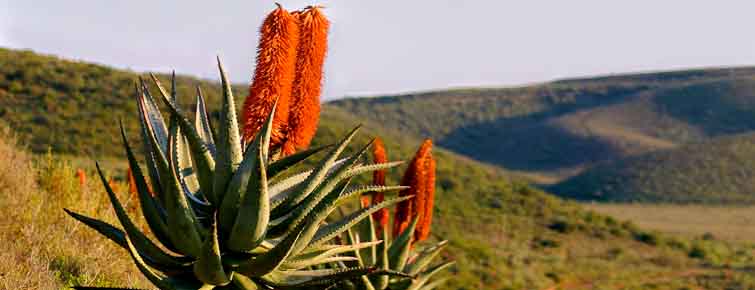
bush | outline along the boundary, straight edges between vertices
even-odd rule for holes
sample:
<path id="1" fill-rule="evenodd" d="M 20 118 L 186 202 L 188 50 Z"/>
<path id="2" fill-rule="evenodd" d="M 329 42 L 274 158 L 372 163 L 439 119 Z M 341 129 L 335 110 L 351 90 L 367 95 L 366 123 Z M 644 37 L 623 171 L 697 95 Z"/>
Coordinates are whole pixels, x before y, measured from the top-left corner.
<path id="1" fill-rule="evenodd" d="M 661 240 L 660 236 L 654 233 L 646 232 L 637 232 L 634 237 L 637 241 L 650 245 L 656 246 L 660 244 Z"/>

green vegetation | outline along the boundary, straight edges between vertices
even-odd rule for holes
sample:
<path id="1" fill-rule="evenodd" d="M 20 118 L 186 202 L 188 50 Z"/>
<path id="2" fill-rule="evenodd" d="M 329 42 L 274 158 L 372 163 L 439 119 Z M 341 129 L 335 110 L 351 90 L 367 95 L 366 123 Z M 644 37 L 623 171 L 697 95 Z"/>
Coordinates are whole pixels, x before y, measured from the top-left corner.
<path id="1" fill-rule="evenodd" d="M 749 246 L 709 239 L 693 239 L 646 231 L 630 223 L 585 210 L 578 204 L 560 199 L 518 181 L 515 176 L 496 167 L 482 164 L 449 151 L 434 150 L 438 168 L 433 235 L 449 240 L 446 258 L 456 260 L 448 289 L 598 289 L 748 289 L 755 286 L 748 269 L 754 264 Z M 27 59 L 37 74 L 57 72 L 63 84 L 78 71 L 100 71 L 101 76 L 122 76 L 117 78 L 90 79 L 92 90 L 103 91 L 96 87 L 116 88 L 113 79 L 122 79 L 123 93 L 101 94 L 81 93 L 81 106 L 67 105 L 77 119 L 62 118 L 56 113 L 45 114 L 37 96 L 30 92 L 19 94 L 27 86 L 37 86 L 38 79 L 24 73 L 29 66 L 3 65 L 1 71 L 15 71 L 12 82 L 20 84 L 10 93 L 6 73 L 0 86 L 3 116 L 34 153 L 44 153 L 50 146 L 54 152 L 67 154 L 64 161 L 50 154 L 51 166 L 46 167 L 43 154 L 36 163 L 36 183 L 12 186 L 23 190 L 18 191 L 0 187 L 0 211 L 13 213 L 2 224 L 0 248 L 4 260 L 18 260 L 19 265 L 0 266 L 7 288 L 54 288 L 85 281 L 90 285 L 128 285 L 134 287 L 144 287 L 148 284 L 140 278 L 126 256 L 117 247 L 65 217 L 60 208 L 70 207 L 112 223 L 116 220 L 107 204 L 105 193 L 91 179 L 87 191 L 79 190 L 73 176 L 73 164 L 81 164 L 92 174 L 92 163 L 87 156 L 85 162 L 75 155 L 91 152 L 112 158 L 106 172 L 117 179 L 123 180 L 124 157 L 117 145 L 117 127 L 115 119 L 121 115 L 130 132 L 136 128 L 131 86 L 136 79 L 135 74 L 87 64 L 70 62 L 26 52 L 3 50 L 3 58 Z M 362 144 L 372 136 L 383 136 L 390 160 L 408 158 L 420 143 L 418 136 L 397 130 L 391 125 L 353 114 L 338 105 L 326 105 L 314 146 L 331 143 L 357 123 L 365 123 L 362 132 L 354 142 Z M 179 95 L 192 96 L 188 83 L 202 83 L 209 104 L 219 104 L 218 96 L 207 96 L 218 91 L 216 84 L 179 76 Z M 61 90 L 51 97 L 51 105 L 68 104 L 74 94 Z M 56 120 L 55 126 L 45 122 L 26 124 L 37 114 Z M 38 283 L 19 287 L 29 272 L 39 275 Z M 390 171 L 388 183 L 395 185 L 403 168 Z M 39 249 L 45 253 L 27 258 L 29 249 Z M 0 162 L 0 166 L 24 166 L 19 162 Z M 118 192 L 120 200 L 128 200 L 123 189 Z M 51 138 L 44 135 L 56 133 L 67 138 Z M 211 115 L 217 118 L 217 108 L 210 107 Z M 51 167 L 60 173 L 50 177 Z M 67 128 L 76 126 L 80 128 L 66 132 Z M 32 133 L 44 139 L 31 139 Z M 147 226 L 143 221 L 137 221 L 140 227 Z"/>
<path id="2" fill-rule="evenodd" d="M 682 146 L 674 149 L 653 152 L 606 163 L 595 167 L 550 188 L 554 192 L 567 197 L 583 200 L 626 202 L 719 203 L 739 204 L 755 202 L 755 184 L 751 181 L 755 175 L 755 132 L 747 134 L 721 137 L 705 142 Z"/>
<path id="3" fill-rule="evenodd" d="M 455 90 L 412 95 L 335 101 L 330 104 L 355 112 L 358 116 L 378 121 L 387 127 L 436 138 L 439 145 L 475 159 L 519 172 L 544 185 L 546 189 L 562 196 L 586 200 L 613 201 L 724 203 L 753 202 L 754 155 L 751 136 L 735 136 L 755 130 L 755 68 L 699 70 L 568 80 L 521 88 L 505 89 Z"/>
<path id="4" fill-rule="evenodd" d="M 118 119 L 129 119 L 137 113 L 135 94 L 136 75 L 132 72 L 115 70 L 108 67 L 38 55 L 30 51 L 18 51 L 0 48 L 0 118 L 8 123 L 33 152 L 42 153 L 50 149 L 55 153 L 94 156 L 121 156 L 120 147 L 112 145 L 113 141 L 119 139 Z M 201 85 L 210 110 L 217 113 L 220 102 L 220 83 L 179 76 L 177 80 L 179 96 L 195 96 L 196 85 Z M 124 122 L 130 137 L 136 142 L 138 122 Z M 236 96 L 245 96 L 243 85 L 235 88 Z M 161 79 L 167 82 L 169 76 L 161 75 Z"/>
<path id="5" fill-rule="evenodd" d="M 88 214 L 97 216 L 111 222 L 116 219 L 107 206 L 106 196 L 96 180 L 87 180 L 81 185 L 74 175 L 75 170 L 69 161 L 50 154 L 33 156 L 21 150 L 14 137 L 6 127 L 0 124 L 0 209 L 4 216 L 0 223 L 0 278 L 0 289 L 59 289 L 81 284 L 105 287 L 117 285 L 128 285 L 132 287 L 147 287 L 146 281 L 135 279 L 136 270 L 115 244 L 105 242 L 94 232 L 81 226 L 62 212 L 62 208 L 75 206 Z"/>
<path id="6" fill-rule="evenodd" d="M 505 168 L 526 171 L 555 171 L 609 158 L 618 154 L 618 148 L 566 131 L 553 123 L 554 119 L 580 111 L 618 102 L 630 95 L 646 89 L 645 85 L 631 86 L 620 84 L 574 85 L 545 84 L 531 87 L 508 89 L 465 89 L 386 97 L 336 100 L 330 103 L 363 118 L 383 124 L 387 127 L 414 135 L 431 137 L 441 146 L 475 159 L 500 165 Z"/>

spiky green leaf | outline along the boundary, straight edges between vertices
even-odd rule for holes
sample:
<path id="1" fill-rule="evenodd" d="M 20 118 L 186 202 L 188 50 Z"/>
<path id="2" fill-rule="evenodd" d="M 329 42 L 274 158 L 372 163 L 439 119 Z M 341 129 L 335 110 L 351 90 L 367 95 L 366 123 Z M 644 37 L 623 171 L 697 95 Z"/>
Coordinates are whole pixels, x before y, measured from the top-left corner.
<path id="1" fill-rule="evenodd" d="M 406 264 L 409 257 L 409 254 L 413 240 L 414 234 L 418 220 L 417 216 L 408 227 L 395 238 L 388 250 L 388 253 L 390 269 L 399 270 L 399 271 L 403 270 Z"/>
<path id="2" fill-rule="evenodd" d="M 178 124 L 185 135 L 190 146 L 192 158 L 196 167 L 197 178 L 202 189 L 202 194 L 209 199 L 211 203 L 215 204 L 219 203 L 212 191 L 213 187 L 213 179 L 215 167 L 215 161 L 209 150 L 207 145 L 200 136 L 197 130 L 194 126 L 183 114 L 179 108 L 169 100 L 168 96 L 161 91 L 163 101 L 169 109 L 172 116 L 176 116 Z M 153 80 L 160 88 L 160 82 L 157 77 L 151 74 Z"/>
<path id="3" fill-rule="evenodd" d="M 220 72 L 223 97 L 222 108 L 220 114 L 220 128 L 216 145 L 217 153 L 215 156 L 215 172 L 212 191 L 216 196 L 213 198 L 217 201 L 222 201 L 227 186 L 235 171 L 242 159 L 242 151 L 235 105 L 231 87 L 219 57 L 218 56 L 217 63 Z"/>
<path id="4" fill-rule="evenodd" d="M 218 238 L 217 220 L 214 217 L 211 224 L 210 234 L 203 244 L 201 253 L 193 267 L 195 276 L 201 281 L 207 284 L 223 286 L 229 284 L 233 273 L 226 273 L 222 263 L 221 257 L 220 246 Z"/>

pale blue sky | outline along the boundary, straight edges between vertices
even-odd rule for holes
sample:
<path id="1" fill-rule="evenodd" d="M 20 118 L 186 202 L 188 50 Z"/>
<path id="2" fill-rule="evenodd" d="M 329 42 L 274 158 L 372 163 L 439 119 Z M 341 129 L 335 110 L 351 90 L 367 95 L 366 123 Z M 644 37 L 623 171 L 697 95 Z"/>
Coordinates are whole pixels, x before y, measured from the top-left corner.
<path id="1" fill-rule="evenodd" d="M 434 0 L 389 0 L 377 1 L 355 0 L 323 0 L 332 21 L 329 56 L 326 63 L 326 99 L 349 95 L 389 93 L 466 86 L 508 86 L 576 76 L 708 66 L 754 65 L 755 59 L 755 1 L 640 0 L 626 1 L 594 0 L 523 0 L 517 1 L 495 0 L 462 1 Z M 180 73 L 216 79 L 214 55 L 221 54 L 234 82 L 248 82 L 251 74 L 258 27 L 266 13 L 274 7 L 273 1 L 162 1 L 50 0 L 46 1 L 0 0 L 0 46 L 23 48 L 140 71 L 148 70 L 165 71 L 175 69 Z M 280 0 L 283 5 L 292 10 L 315 2 Z"/>

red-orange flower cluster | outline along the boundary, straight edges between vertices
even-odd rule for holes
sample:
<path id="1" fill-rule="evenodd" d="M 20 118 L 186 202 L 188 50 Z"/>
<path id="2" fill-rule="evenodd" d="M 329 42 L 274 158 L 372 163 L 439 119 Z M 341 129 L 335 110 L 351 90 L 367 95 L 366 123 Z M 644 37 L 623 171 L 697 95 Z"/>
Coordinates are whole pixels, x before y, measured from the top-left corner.
<path id="1" fill-rule="evenodd" d="M 130 167 L 129 167 L 127 171 L 127 178 L 128 188 L 130 196 L 135 197 L 137 196 L 137 189 L 134 175 Z"/>
<path id="2" fill-rule="evenodd" d="M 387 163 L 388 161 L 383 142 L 380 138 L 374 138 L 372 151 L 373 155 L 373 163 L 377 164 L 382 163 Z M 380 235 L 383 231 L 382 229 L 387 225 L 389 218 L 389 213 L 387 208 L 383 208 L 372 214 L 373 219 L 376 223 L 376 234 Z M 371 204 L 374 205 L 383 202 L 385 198 L 384 192 L 374 192 L 366 194 L 362 198 L 362 204 L 364 208 Z M 382 170 L 373 171 L 373 179 L 372 184 L 378 186 L 386 186 L 386 173 L 384 169 Z"/>
<path id="3" fill-rule="evenodd" d="M 291 98 L 290 110 L 288 118 L 288 131 L 282 149 L 285 155 L 292 155 L 295 151 L 307 148 L 315 134 L 319 120 L 320 108 L 320 98 L 323 74 L 323 66 L 327 49 L 327 41 L 329 22 L 325 16 L 318 7 L 312 7 L 298 14 L 299 24 L 299 43 L 297 55 L 295 78 Z"/>
<path id="4" fill-rule="evenodd" d="M 245 101 L 242 113 L 242 121 L 244 125 L 244 139 L 249 142 L 260 129 L 277 99 L 277 108 L 274 116 L 271 143 L 271 147 L 280 147 L 283 155 L 289 155 L 308 147 L 315 134 L 319 120 L 324 58 L 327 50 L 327 37 L 329 22 L 318 6 L 311 6 L 302 11 L 289 13 L 279 6 L 266 19 L 262 26 L 255 73 L 249 95 Z"/>
<path id="5" fill-rule="evenodd" d="M 426 139 L 420 147 L 407 169 L 402 179 L 401 185 L 409 186 L 409 188 L 401 191 L 398 196 L 414 196 L 414 198 L 398 203 L 395 214 L 394 213 L 393 235 L 396 236 L 406 229 L 410 224 L 414 218 L 418 218 L 418 222 L 414 235 L 415 242 L 424 240 L 429 236 L 432 219 L 432 215 L 435 184 L 435 161 L 432 155 L 432 140 Z"/>
<path id="6" fill-rule="evenodd" d="M 83 169 L 78 168 L 76 172 L 76 176 L 78 180 L 80 188 L 82 189 L 85 187 L 86 183 L 86 175 Z"/>
<path id="7" fill-rule="evenodd" d="M 263 125 L 273 106 L 277 103 L 273 124 L 271 141 L 272 145 L 280 145 L 284 137 L 285 127 L 288 120 L 289 100 L 295 75 L 296 58 L 299 36 L 299 28 L 297 18 L 279 5 L 278 8 L 273 11 L 266 17 L 260 30 L 260 40 L 257 53 L 255 74 L 247 97 L 243 105 L 242 116 L 244 140 L 251 140 Z"/>

